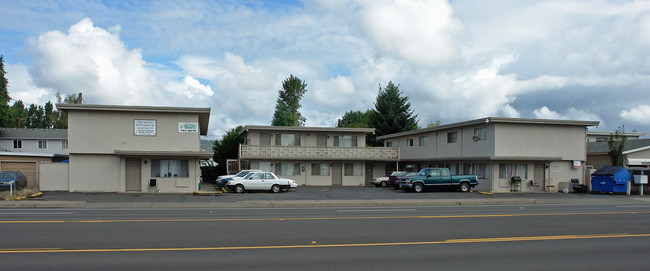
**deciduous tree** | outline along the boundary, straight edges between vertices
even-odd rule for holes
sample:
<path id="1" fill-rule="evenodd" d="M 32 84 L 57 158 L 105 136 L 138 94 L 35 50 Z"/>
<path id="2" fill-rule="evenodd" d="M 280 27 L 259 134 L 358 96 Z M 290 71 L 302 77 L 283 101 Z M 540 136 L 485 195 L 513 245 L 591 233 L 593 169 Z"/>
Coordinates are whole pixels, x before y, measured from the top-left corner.
<path id="1" fill-rule="evenodd" d="M 214 143 L 212 148 L 214 152 L 213 156 L 213 160 L 218 164 L 217 169 L 218 175 L 225 175 L 227 172 L 227 166 L 226 159 L 234 159 L 238 157 L 239 147 L 244 141 L 244 137 L 239 133 L 243 130 L 243 126 L 239 126 L 235 128 L 230 130 L 229 130 L 223 135 L 221 139 L 217 139 Z"/>
<path id="2" fill-rule="evenodd" d="M 626 137 L 624 135 L 624 126 L 617 128 L 614 134 L 610 135 L 608 139 L 608 149 L 609 147 L 608 155 L 610 159 L 612 166 L 623 166 L 623 152 L 626 141 Z"/>

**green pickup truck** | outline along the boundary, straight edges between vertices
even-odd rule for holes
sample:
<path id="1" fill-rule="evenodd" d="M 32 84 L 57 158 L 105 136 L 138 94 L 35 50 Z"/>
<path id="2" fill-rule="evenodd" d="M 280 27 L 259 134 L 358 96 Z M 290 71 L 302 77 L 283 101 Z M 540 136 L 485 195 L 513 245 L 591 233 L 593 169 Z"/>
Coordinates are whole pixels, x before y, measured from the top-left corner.
<path id="1" fill-rule="evenodd" d="M 478 183 L 478 178 L 474 175 L 451 175 L 448 168 L 424 168 L 415 176 L 409 178 L 403 179 L 400 184 L 401 188 L 408 192 L 412 191 L 417 192 L 421 192 L 425 189 L 457 189 L 462 192 L 469 192 L 471 188 L 475 187 Z"/>

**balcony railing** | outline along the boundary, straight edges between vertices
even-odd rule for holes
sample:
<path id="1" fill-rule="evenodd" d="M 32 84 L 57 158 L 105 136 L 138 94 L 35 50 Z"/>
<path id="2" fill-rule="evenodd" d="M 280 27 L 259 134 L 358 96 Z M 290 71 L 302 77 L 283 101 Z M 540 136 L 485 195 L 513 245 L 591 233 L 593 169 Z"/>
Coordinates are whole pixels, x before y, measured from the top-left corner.
<path id="1" fill-rule="evenodd" d="M 385 147 L 326 147 L 304 146 L 278 146 L 244 145 L 240 145 L 240 159 L 272 159 L 289 160 L 293 159 L 300 160 L 363 160 L 386 161 L 395 161 L 399 159 L 399 148 Z"/>

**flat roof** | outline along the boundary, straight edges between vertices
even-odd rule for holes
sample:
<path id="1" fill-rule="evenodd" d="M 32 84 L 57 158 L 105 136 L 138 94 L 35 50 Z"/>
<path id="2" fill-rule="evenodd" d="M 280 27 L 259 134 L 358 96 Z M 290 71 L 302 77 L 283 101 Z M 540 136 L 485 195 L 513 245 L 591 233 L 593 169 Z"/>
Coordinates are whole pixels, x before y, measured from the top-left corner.
<path id="1" fill-rule="evenodd" d="M 266 126 L 250 125 L 246 125 L 239 134 L 242 134 L 250 130 L 275 131 L 284 131 L 307 132 L 331 132 L 354 133 L 362 133 L 366 134 L 375 132 L 375 128 L 349 128 L 327 127 L 308 127 L 286 126 Z"/>
<path id="2" fill-rule="evenodd" d="M 207 159 L 212 157 L 214 153 L 206 151 L 144 151 L 122 150 L 115 150 L 115 154 L 123 156 L 142 156 L 165 157 L 188 157 L 205 158 Z"/>
<path id="3" fill-rule="evenodd" d="M 599 121 L 590 121 L 568 120 L 546 119 L 509 118 L 499 117 L 488 117 L 472 120 L 442 125 L 404 132 L 385 135 L 377 137 L 377 139 L 382 139 L 398 137 L 411 135 L 429 132 L 461 127 L 480 124 L 499 123 L 509 123 L 532 124 L 555 125 L 584 126 L 586 127 L 599 125 Z"/>
<path id="4" fill-rule="evenodd" d="M 63 104 L 57 103 L 56 107 L 60 110 L 67 112 L 72 111 L 102 111 L 125 112 L 135 112 L 158 113 L 183 113 L 198 114 L 199 116 L 200 135 L 207 135 L 211 108 L 183 107 L 152 106 L 115 105 L 85 104 Z"/>

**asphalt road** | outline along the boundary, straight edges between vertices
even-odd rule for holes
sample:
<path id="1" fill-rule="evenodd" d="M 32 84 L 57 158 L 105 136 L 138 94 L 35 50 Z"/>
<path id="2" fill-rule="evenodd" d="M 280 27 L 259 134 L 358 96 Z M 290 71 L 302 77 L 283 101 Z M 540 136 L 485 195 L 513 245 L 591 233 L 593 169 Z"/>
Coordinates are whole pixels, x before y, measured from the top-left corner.
<path id="1" fill-rule="evenodd" d="M 469 270 L 647 270 L 650 245 L 650 204 L 625 204 L 463 206 L 366 208 L 292 208 L 258 209 L 252 208 L 212 209 L 0 209 L 0 261 L 2 270 L 304 270 Z"/>

